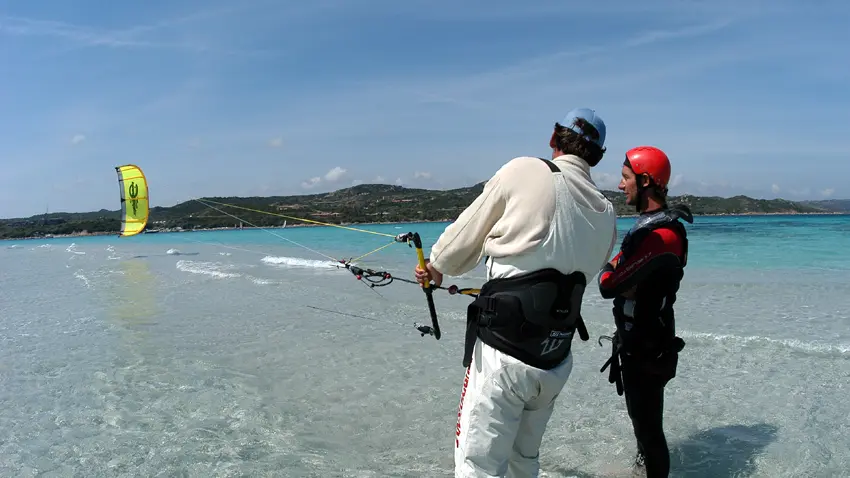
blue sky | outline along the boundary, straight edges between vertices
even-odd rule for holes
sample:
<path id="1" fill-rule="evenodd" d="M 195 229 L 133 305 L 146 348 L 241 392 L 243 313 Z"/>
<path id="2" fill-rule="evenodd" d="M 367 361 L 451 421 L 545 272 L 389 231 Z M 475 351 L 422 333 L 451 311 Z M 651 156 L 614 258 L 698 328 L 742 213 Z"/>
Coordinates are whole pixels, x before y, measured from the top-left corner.
<path id="1" fill-rule="evenodd" d="M 674 163 L 671 194 L 734 195 L 807 199 L 850 197 L 850 3 L 843 1 L 736 0 L 694 1 L 670 0 L 585 2 L 537 0 L 524 7 L 518 1 L 406 1 L 162 0 L 143 2 L 41 0 L 31 2 L 0 0 L 0 217 L 27 216 L 49 210 L 80 211 L 119 207 L 114 165 L 138 163 L 149 177 L 153 205 L 167 205 L 204 195 L 269 195 L 329 191 L 361 182 L 397 183 L 413 187 L 450 188 L 485 180 L 505 162 L 519 155 L 549 156 L 548 141 L 553 123 L 575 106 L 594 107 L 608 123 L 607 156 L 593 174 L 600 186 L 614 189 L 625 150 L 641 143 L 665 148 Z"/>

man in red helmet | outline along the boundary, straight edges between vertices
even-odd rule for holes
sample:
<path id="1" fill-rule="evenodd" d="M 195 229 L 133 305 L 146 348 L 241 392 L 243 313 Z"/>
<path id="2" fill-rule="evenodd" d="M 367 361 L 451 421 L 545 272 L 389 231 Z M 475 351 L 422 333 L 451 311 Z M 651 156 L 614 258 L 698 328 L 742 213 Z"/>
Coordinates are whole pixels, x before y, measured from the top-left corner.
<path id="1" fill-rule="evenodd" d="M 670 161 L 663 151 L 655 147 L 641 146 L 627 151 L 619 189 L 625 193 L 627 204 L 634 206 L 641 215 L 623 240 L 619 253 L 602 270 L 597 280 L 602 297 L 613 299 L 616 331 L 612 340 L 612 355 L 601 371 L 610 365 L 609 382 L 616 383 L 618 395 L 625 393 L 627 409 L 632 422 L 637 444 L 636 467 L 645 467 L 647 477 L 665 477 L 669 475 L 670 459 L 662 424 L 664 386 L 675 376 L 679 353 L 684 346 L 684 341 L 675 335 L 674 304 L 687 261 L 688 242 L 685 228 L 680 219 L 693 223 L 693 218 L 687 205 L 667 206 L 667 186 L 671 173 Z"/>

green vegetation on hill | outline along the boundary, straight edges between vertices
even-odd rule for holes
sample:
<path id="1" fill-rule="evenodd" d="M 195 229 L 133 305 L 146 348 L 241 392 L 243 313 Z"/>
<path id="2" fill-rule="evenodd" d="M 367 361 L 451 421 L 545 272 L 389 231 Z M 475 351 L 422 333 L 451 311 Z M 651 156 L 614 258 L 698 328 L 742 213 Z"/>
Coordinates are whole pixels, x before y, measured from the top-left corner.
<path id="1" fill-rule="evenodd" d="M 830 212 L 841 213 L 850 212 L 850 199 L 836 199 L 832 200 L 826 200 L 804 201 L 800 203 L 805 205 L 815 207 Z"/>
<path id="2" fill-rule="evenodd" d="M 287 218 L 216 205 L 219 211 L 195 201 L 184 202 L 171 207 L 152 207 L 148 230 L 155 230 L 237 227 L 243 219 L 245 228 L 253 225 L 264 227 L 282 225 L 285 220 L 291 225 L 299 223 L 294 217 L 338 224 L 355 223 L 434 221 L 451 221 L 482 192 L 484 182 L 473 186 L 449 190 L 426 190 L 379 184 L 360 185 L 322 194 L 267 197 L 220 197 L 206 198 L 214 201 L 283 215 Z M 117 233 L 120 229 L 120 212 L 105 210 L 77 213 L 54 213 L 24 218 L 0 220 L 0 238 L 15 238 L 84 233 Z M 840 212 L 850 212 L 850 201 L 794 202 L 782 199 L 766 200 L 737 196 L 729 198 L 684 195 L 670 197 L 670 203 L 688 203 L 695 215 L 726 214 L 786 214 Z M 625 205 L 623 195 L 618 191 L 605 191 L 605 195 L 613 202 L 619 215 L 634 215 L 634 209 Z"/>
<path id="3" fill-rule="evenodd" d="M 822 213 L 827 212 L 822 208 L 783 199 L 768 200 L 764 199 L 756 199 L 741 195 L 728 198 L 716 197 L 704 197 L 689 195 L 684 195 L 676 197 L 671 197 L 670 202 L 687 204 L 695 215 L 730 214 L 788 214 L 811 213 Z M 615 202 L 618 207 L 618 214 L 622 211 L 624 206 L 623 195 L 619 193 L 618 198 L 619 203 Z"/>

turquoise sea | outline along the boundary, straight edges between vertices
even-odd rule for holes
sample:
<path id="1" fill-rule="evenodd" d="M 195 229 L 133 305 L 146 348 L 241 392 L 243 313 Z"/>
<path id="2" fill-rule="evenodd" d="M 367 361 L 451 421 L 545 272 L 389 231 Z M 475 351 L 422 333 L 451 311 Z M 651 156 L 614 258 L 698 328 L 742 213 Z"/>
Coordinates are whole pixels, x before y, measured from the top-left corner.
<path id="1" fill-rule="evenodd" d="M 92 477 L 155 476 L 430 477 L 451 476 L 453 437 L 463 370 L 461 363 L 466 297 L 435 294 L 444 338 L 420 337 L 411 324 L 430 322 L 424 296 L 415 285 L 399 282 L 371 290 L 325 257 L 353 258 L 390 242 L 389 238 L 334 228 L 307 228 L 146 234 L 124 239 L 106 236 L 0 242 L 0 476 Z M 850 216 L 699 217 L 690 226 L 690 260 L 677 305 L 677 325 L 687 344 L 681 355 L 678 376 L 667 386 L 665 424 L 675 476 L 850 477 L 850 226 Z M 609 303 L 590 287 L 583 308 L 592 341 L 574 343 L 575 368 L 552 419 L 541 451 L 542 477 L 624 476 L 636 448 L 623 400 L 599 370 L 611 351 L 596 344 L 596 338 L 613 330 Z M 411 279 L 417 256 L 407 245 L 395 244 L 363 259 L 362 263 Z M 360 226 L 390 234 L 419 231 L 428 249 L 445 223 Z M 445 283 L 479 287 L 484 271 L 480 268 Z M 634 219 L 619 219 L 622 236 Z"/>

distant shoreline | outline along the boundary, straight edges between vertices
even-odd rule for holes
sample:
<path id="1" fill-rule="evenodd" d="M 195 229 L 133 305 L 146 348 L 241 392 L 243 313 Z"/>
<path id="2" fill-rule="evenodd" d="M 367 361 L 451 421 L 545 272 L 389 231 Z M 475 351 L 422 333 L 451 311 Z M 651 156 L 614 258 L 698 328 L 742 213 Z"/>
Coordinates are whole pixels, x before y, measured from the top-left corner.
<path id="1" fill-rule="evenodd" d="M 256 227 L 252 226 L 234 227 L 222 227 L 208 228 L 155 230 L 142 234 L 207 232 L 212 231 L 257 230 L 267 229 L 272 230 L 311 227 L 356 227 L 361 226 L 384 225 L 426 224 L 435 223 L 450 223 L 454 220 L 418 220 L 403 222 L 377 222 L 329 224 L 288 224 L 284 227 L 280 226 Z M 834 212 L 822 211 L 820 212 L 780 212 L 758 213 L 709 213 L 694 215 L 695 218 L 704 217 L 743 217 L 766 216 L 837 216 L 850 215 L 850 212 Z M 22 241 L 60 239 L 96 236 L 119 236 L 119 231 L 97 232 L 92 233 L 84 232 L 68 234 L 59 234 L 47 236 L 36 236 L 16 238 L 0 238 L 0 241 Z M 619 215 L 617 219 L 626 218 L 633 218 L 638 216 L 636 213 L 627 215 Z"/>
<path id="2" fill-rule="evenodd" d="M 295 224 L 283 226 L 276 226 L 256 227 L 252 226 L 234 227 L 223 227 L 184 229 L 151 230 L 151 232 L 141 233 L 138 235 L 153 234 L 183 233 L 217 231 L 254 230 L 274 230 L 298 228 L 319 227 L 351 227 L 375 225 L 398 225 L 413 224 L 436 223 L 448 223 L 453 222 L 450 220 L 418 220 L 420 221 L 398 222 L 380 222 L 358 223 L 324 224 Z M 45 239 L 54 239 L 97 236 L 119 236 L 119 231 L 101 232 L 84 232 L 68 234 L 56 234 L 48 236 L 36 236 L 16 238 L 0 238 L 3 241 L 15 241 Z"/>

